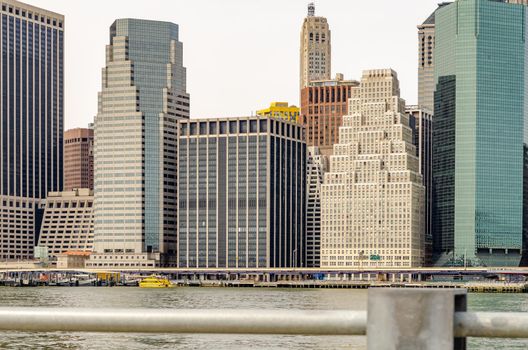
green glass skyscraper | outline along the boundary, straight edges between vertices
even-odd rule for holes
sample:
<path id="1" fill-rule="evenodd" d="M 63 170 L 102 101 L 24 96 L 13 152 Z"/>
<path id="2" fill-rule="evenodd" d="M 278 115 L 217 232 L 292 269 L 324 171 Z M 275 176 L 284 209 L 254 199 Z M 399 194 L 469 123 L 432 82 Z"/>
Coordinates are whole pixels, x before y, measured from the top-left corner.
<path id="1" fill-rule="evenodd" d="M 178 25 L 167 22 L 133 19 L 117 19 L 110 28 L 110 42 L 106 49 L 106 65 L 102 72 L 102 89 L 99 95 L 99 108 L 95 124 L 95 170 L 94 227 L 95 233 L 93 266 L 175 266 L 176 262 L 176 156 L 178 120 L 189 118 L 189 96 L 186 92 L 186 70 L 183 66 L 183 47 L 178 38 Z"/>
<path id="2" fill-rule="evenodd" d="M 527 82 L 526 7 L 492 0 L 458 0 L 436 11 L 435 82 L 435 110 L 433 140 L 433 238 L 437 265 L 460 265 L 517 266 L 521 258 L 523 231 L 523 148 L 527 143 L 527 131 L 525 123 L 527 101 Z"/>

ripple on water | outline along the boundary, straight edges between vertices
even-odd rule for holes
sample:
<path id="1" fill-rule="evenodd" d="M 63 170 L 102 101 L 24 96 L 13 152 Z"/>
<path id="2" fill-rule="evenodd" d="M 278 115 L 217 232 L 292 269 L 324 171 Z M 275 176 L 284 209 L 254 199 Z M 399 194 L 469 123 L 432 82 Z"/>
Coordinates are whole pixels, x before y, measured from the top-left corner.
<path id="1" fill-rule="evenodd" d="M 62 287 L 16 288 L 0 287 L 0 306 L 13 306 L 123 308 L 204 308 L 277 309 L 333 309 L 366 310 L 367 294 L 364 290 L 227 288 L 182 288 L 151 290 L 129 287 L 98 288 L 90 287 Z M 366 349 L 366 337 L 351 337 L 236 335 L 167 335 L 107 333 L 71 333 L 57 332 L 41 333 L 3 332 L 0 337 L 0 349 L 18 349 L 22 348 L 41 349 L 197 349 L 233 350 L 244 349 L 349 349 L 353 350 Z M 470 294 L 468 298 L 469 309 L 479 311 L 512 311 L 523 312 L 528 311 L 528 294 Z M 528 340 L 469 339 L 469 349 L 528 349 Z"/>

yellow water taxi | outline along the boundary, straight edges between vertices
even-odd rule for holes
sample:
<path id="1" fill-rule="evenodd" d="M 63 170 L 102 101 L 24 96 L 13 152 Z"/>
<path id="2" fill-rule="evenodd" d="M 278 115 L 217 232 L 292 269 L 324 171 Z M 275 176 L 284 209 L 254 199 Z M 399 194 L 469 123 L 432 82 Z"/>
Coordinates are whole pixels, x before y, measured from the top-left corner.
<path id="1" fill-rule="evenodd" d="M 168 279 L 159 277 L 154 275 L 145 278 L 139 282 L 139 287 L 142 288 L 167 288 L 174 287 L 174 286 Z"/>

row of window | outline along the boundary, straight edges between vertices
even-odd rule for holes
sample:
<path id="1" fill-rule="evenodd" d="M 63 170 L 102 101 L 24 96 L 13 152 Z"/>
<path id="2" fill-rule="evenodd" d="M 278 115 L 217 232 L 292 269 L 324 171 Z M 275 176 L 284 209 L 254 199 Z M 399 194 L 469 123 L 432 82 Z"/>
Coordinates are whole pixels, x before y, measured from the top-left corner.
<path id="1" fill-rule="evenodd" d="M 60 20 L 57 21 L 57 19 L 46 17 L 37 13 L 30 12 L 26 10 L 13 7 L 2 3 L 2 11 L 19 16 L 30 19 L 34 19 L 35 21 L 39 21 L 46 24 L 61 28 L 63 28 L 63 22 Z"/>

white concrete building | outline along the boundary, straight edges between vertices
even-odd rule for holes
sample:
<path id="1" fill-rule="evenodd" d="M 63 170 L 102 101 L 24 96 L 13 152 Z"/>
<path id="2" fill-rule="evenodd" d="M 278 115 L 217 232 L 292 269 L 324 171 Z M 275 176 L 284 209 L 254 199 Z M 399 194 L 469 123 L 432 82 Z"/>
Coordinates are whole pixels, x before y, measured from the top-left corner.
<path id="1" fill-rule="evenodd" d="M 8 196 L 0 195 L 0 260 L 3 261 L 32 259 L 34 250 L 36 233 L 39 229 L 43 210 L 41 200 L 26 197 Z"/>
<path id="2" fill-rule="evenodd" d="M 349 105 L 349 115 L 344 117 L 343 125 L 340 129 L 339 143 L 334 146 L 334 154 L 330 158 L 330 171 L 325 174 L 321 197 L 321 267 L 407 267 L 422 266 L 424 258 L 424 188 L 419 170 L 419 162 L 412 140 L 412 132 L 405 110 L 405 102 L 400 97 L 399 84 L 396 72 L 390 69 L 364 70 L 360 86 L 353 89 Z"/>
<path id="3" fill-rule="evenodd" d="M 39 247 L 48 247 L 48 256 L 55 257 L 63 252 L 74 251 L 91 252 L 93 249 L 94 233 L 93 220 L 93 191 L 89 189 L 73 189 L 75 190 L 60 192 L 50 192 L 46 200 L 45 209 L 39 239 Z"/>

